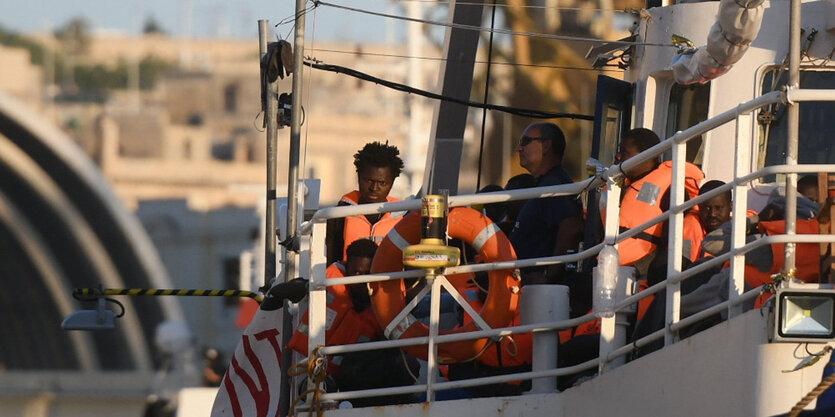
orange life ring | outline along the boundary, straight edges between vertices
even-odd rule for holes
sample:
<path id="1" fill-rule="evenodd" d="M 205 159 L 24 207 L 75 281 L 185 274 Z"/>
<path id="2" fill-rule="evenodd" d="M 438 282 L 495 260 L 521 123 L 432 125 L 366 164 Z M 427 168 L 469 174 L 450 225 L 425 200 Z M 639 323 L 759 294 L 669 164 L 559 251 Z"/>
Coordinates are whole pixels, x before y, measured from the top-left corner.
<path id="1" fill-rule="evenodd" d="M 470 208 L 460 207 L 450 210 L 448 220 L 448 233 L 450 237 L 464 240 L 478 251 L 485 263 L 516 260 L 516 256 L 510 241 L 493 222 L 479 212 Z M 377 319 L 389 339 L 420 337 L 428 335 L 429 329 L 410 314 L 399 323 L 391 323 L 405 307 L 405 285 L 401 279 L 371 283 L 371 298 Z M 518 308 L 520 283 L 513 270 L 496 270 L 489 272 L 490 288 L 483 306 L 479 313 L 486 323 L 493 328 L 504 327 L 511 322 Z M 419 213 L 412 213 L 402 219 L 381 243 L 372 263 L 371 273 L 382 273 L 402 270 L 402 249 L 409 245 L 418 243 L 420 239 L 421 218 Z M 491 343 L 487 338 L 439 344 L 438 355 L 440 363 L 450 363 L 470 360 L 479 355 Z M 403 350 L 415 357 L 426 359 L 427 355 L 426 346 L 405 346 Z M 450 330 L 441 331 L 440 334 L 462 333 L 479 330 L 473 322 Z"/>

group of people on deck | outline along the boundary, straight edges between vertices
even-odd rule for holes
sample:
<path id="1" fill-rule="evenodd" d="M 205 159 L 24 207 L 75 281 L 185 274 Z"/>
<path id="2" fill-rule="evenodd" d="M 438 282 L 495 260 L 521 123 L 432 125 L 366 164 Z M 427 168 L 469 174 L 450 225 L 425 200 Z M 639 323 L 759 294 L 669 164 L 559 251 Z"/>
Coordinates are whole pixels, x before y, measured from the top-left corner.
<path id="1" fill-rule="evenodd" d="M 492 219 L 509 238 L 519 260 L 567 254 L 578 249 L 590 229 L 602 230 L 603 225 L 591 223 L 604 216 L 590 217 L 576 195 L 552 197 L 483 206 L 483 213 Z M 398 213 L 385 213 L 330 220 L 327 226 L 327 278 L 369 274 L 376 247 L 403 216 Z M 510 179 L 504 189 L 560 185 L 574 182 L 562 167 L 567 142 L 563 131 L 554 123 L 540 122 L 526 127 L 516 147 L 521 167 L 530 172 Z M 639 225 L 669 210 L 672 163 L 655 157 L 625 171 L 625 180 L 621 188 L 619 221 L 621 232 Z M 730 250 L 731 191 L 727 191 L 702 202 L 684 214 L 682 270 Z M 348 390 L 414 384 L 418 371 L 416 362 L 396 348 L 384 353 L 373 351 L 368 354 L 332 358 L 329 370 L 339 390 Z M 382 330 L 375 319 L 366 284 L 328 287 L 327 345 L 345 344 L 384 339 Z M 359 188 L 341 197 L 339 206 L 397 201 L 388 195 L 403 166 L 397 147 L 373 141 L 353 155 Z M 634 267 L 642 289 L 667 279 L 668 222 L 662 222 L 618 243 L 620 265 Z M 521 269 L 521 285 L 556 284 L 569 285 L 572 317 L 584 315 L 591 309 L 591 274 L 557 264 L 546 266 Z M 727 264 L 699 274 L 682 282 L 682 316 L 688 316 L 727 299 Z M 477 359 L 445 369 L 446 376 L 452 379 L 520 372 L 530 368 L 531 344 L 519 342 L 516 353 L 501 348 L 496 354 L 498 365 Z M 599 325 L 594 321 L 560 333 L 560 366 L 570 366 L 597 357 Z M 754 288 L 770 282 L 771 275 L 782 270 L 782 244 L 762 247 L 746 256 L 746 288 Z M 749 239 L 785 231 L 785 198 L 775 192 L 760 213 L 749 212 L 747 218 Z M 798 233 L 818 233 L 817 219 L 824 201 L 818 201 L 817 176 L 806 176 L 798 182 Z M 664 291 L 640 303 L 633 325 L 636 339 L 664 327 Z M 614 161 L 620 164 L 661 142 L 653 131 L 639 127 L 624 134 Z M 687 162 L 684 172 L 685 201 L 725 185 L 720 180 L 705 181 L 705 175 L 697 166 Z M 818 244 L 799 244 L 799 253 L 814 252 L 814 257 L 798 264 L 798 277 L 809 282 L 820 274 Z M 525 386 L 517 383 L 470 389 L 470 396 L 507 395 L 520 393 Z M 307 355 L 306 315 L 287 347 Z M 568 388 L 577 378 L 559 378 L 560 388 Z M 690 334 L 722 318 L 691 327 Z M 637 354 L 646 354 L 658 346 L 648 346 Z M 500 186 L 490 186 L 480 191 L 502 190 Z M 387 377 L 370 380 L 378 371 Z M 477 292 L 485 286 L 474 282 Z M 515 335 L 521 339 L 531 335 Z"/>

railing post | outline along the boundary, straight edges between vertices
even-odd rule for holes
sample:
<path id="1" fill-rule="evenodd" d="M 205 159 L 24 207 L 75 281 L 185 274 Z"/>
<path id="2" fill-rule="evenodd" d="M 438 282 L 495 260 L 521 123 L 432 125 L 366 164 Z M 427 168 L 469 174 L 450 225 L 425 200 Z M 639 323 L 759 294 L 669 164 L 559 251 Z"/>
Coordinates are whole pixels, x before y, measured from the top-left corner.
<path id="1" fill-rule="evenodd" d="M 309 242 L 309 247 L 305 250 L 309 252 L 310 268 L 306 270 L 300 268 L 300 272 L 309 272 L 308 341 L 308 354 L 312 354 L 316 346 L 325 345 L 325 328 L 327 320 L 326 310 L 327 296 L 325 279 L 327 266 L 326 262 L 325 243 L 326 223 L 317 223 L 313 225 L 311 238 L 302 237 L 302 243 Z M 309 387 L 314 381 L 308 381 Z"/>
<path id="2" fill-rule="evenodd" d="M 560 285 L 530 285 L 522 288 L 520 307 L 520 318 L 522 324 L 530 324 L 560 321 L 569 319 L 569 301 L 568 286 Z M 533 333 L 532 365 L 532 371 L 541 371 L 555 369 L 557 365 L 557 354 L 559 342 L 559 337 L 557 329 L 552 331 L 537 332 Z M 555 377 L 533 379 L 530 394 L 556 393 L 557 381 Z"/>
<path id="3" fill-rule="evenodd" d="M 604 241 L 608 244 L 617 246 L 616 240 L 620 227 L 619 219 L 620 205 L 620 198 L 621 188 L 616 179 L 608 178 L 606 196 L 605 234 Z M 617 313 L 614 316 L 601 318 L 601 331 L 599 347 L 599 364 L 598 371 L 602 373 L 606 364 L 606 359 L 611 351 L 615 349 Z M 619 281 L 615 286 L 620 286 Z"/>
<path id="4" fill-rule="evenodd" d="M 667 276 L 675 276 L 681 271 L 683 242 L 683 220 L 684 214 L 677 208 L 684 202 L 685 188 L 684 178 L 685 170 L 686 142 L 676 142 L 672 147 L 672 159 L 673 163 L 670 190 L 670 207 L 672 211 L 668 228 L 669 232 Z M 675 334 L 669 330 L 669 326 L 680 321 L 680 282 L 668 283 L 666 290 L 666 321 L 668 330 L 665 334 L 665 345 L 669 345 L 675 342 Z"/>
<path id="5" fill-rule="evenodd" d="M 789 29 L 790 39 L 789 45 L 788 90 L 800 89 L 801 34 L 801 0 L 790 0 L 790 25 Z M 787 102 L 787 110 L 786 165 L 793 166 L 798 164 L 799 116 L 799 102 Z M 791 172 L 786 175 L 785 229 L 786 235 L 792 236 L 796 235 L 797 212 L 797 172 Z M 790 276 L 785 282 L 787 286 L 791 286 L 795 274 L 796 260 L 796 243 L 788 242 L 785 246 L 785 256 L 784 271 Z"/>
<path id="6" fill-rule="evenodd" d="M 426 277 L 427 285 L 431 283 L 430 304 L 430 314 L 429 337 L 427 361 L 428 365 L 426 392 L 428 402 L 434 401 L 434 394 L 433 385 L 438 373 L 437 346 L 435 339 L 438 335 L 439 331 L 440 311 L 440 302 L 442 281 L 427 273 Z"/>
<path id="7" fill-rule="evenodd" d="M 750 173 L 751 149 L 750 130 L 751 114 L 740 115 L 736 119 L 736 145 L 734 169 L 734 178 L 740 178 Z M 746 237 L 747 190 L 745 184 L 735 184 L 733 188 L 732 201 L 732 222 L 731 247 L 735 249 L 745 245 Z M 744 292 L 744 278 L 745 270 L 744 266 L 745 254 L 738 254 L 731 257 L 731 279 L 729 280 L 728 299 L 732 302 Z M 736 316 L 742 312 L 742 305 L 729 304 L 728 319 Z"/>

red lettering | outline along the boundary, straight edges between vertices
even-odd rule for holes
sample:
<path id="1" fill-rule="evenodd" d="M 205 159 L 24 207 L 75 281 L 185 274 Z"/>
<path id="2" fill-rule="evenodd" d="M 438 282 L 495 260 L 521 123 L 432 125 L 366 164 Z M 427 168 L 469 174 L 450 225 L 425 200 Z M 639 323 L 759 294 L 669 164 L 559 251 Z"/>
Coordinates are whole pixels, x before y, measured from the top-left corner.
<path id="1" fill-rule="evenodd" d="M 242 344 L 246 358 L 254 369 L 260 388 L 256 387 L 255 382 L 251 376 L 243 370 L 235 356 L 232 357 L 231 365 L 227 372 L 228 374 L 224 381 L 224 386 L 228 392 L 234 417 L 242 417 L 243 413 L 237 393 L 231 379 L 233 370 L 238 376 L 247 388 L 255 403 L 257 417 L 266 417 L 270 401 L 269 383 L 267 379 L 260 360 L 252 348 L 249 336 L 242 334 Z M 281 353 L 278 340 L 279 332 L 275 329 L 270 329 L 253 335 L 258 342 L 267 339 L 274 351 L 277 362 L 280 367 L 281 359 Z"/>

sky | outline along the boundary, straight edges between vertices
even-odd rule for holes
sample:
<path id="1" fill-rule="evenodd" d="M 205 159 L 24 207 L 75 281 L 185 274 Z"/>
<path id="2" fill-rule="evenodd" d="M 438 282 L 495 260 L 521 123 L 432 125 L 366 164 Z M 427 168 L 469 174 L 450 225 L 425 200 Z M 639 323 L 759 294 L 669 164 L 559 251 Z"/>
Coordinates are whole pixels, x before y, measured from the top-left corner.
<path id="1" fill-rule="evenodd" d="M 43 32 L 55 29 L 74 17 L 80 16 L 86 19 L 95 31 L 116 31 L 131 34 L 140 33 L 146 19 L 153 18 L 169 35 L 180 36 L 185 34 L 184 10 L 192 9 L 192 37 L 214 37 L 257 38 L 257 19 L 269 19 L 272 25 L 286 18 L 292 18 L 295 7 L 295 0 L 4 0 L 0 20 L 0 27 L 19 32 Z M 320 40 L 344 40 L 360 42 L 402 41 L 402 22 L 393 23 L 388 19 L 320 6 L 314 13 L 308 14 L 307 21 L 308 37 L 313 36 Z M 359 8 L 404 15 L 403 9 L 391 2 L 380 0 L 333 0 L 333 3 L 348 5 Z M 292 23 L 274 29 L 280 37 L 292 36 Z"/>

